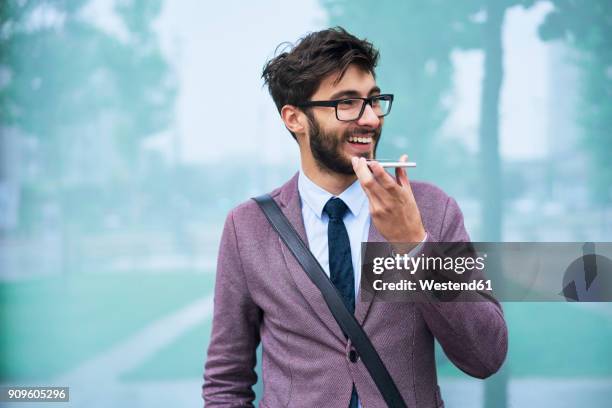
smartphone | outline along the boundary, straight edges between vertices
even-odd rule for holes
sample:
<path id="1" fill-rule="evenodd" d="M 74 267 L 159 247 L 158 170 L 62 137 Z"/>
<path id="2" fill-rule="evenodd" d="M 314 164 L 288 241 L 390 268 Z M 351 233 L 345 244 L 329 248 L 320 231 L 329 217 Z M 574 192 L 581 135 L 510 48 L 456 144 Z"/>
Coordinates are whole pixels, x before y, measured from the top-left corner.
<path id="1" fill-rule="evenodd" d="M 414 162 L 402 162 L 394 160 L 384 159 L 366 159 L 367 162 L 377 162 L 384 168 L 394 168 L 398 167 L 409 168 L 416 167 L 416 163 Z"/>

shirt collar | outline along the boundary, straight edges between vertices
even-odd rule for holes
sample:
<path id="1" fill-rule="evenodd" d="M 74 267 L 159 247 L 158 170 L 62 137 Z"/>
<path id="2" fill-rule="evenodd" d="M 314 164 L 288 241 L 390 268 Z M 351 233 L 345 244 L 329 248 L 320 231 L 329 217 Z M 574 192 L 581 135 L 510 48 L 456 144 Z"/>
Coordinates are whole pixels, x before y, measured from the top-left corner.
<path id="1" fill-rule="evenodd" d="M 323 209 L 325 205 L 333 195 L 316 184 L 306 176 L 304 172 L 300 168 L 298 180 L 298 188 L 302 201 L 320 218 L 322 217 Z M 358 216 L 364 205 L 368 200 L 358 180 L 357 179 L 337 197 L 342 199 L 354 216 Z"/>

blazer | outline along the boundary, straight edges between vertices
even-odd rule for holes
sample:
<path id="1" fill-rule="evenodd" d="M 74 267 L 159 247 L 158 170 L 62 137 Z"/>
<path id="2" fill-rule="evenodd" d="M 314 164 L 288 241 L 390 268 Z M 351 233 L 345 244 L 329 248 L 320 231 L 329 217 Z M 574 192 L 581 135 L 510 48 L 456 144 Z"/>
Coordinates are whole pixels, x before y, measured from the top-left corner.
<path id="1" fill-rule="evenodd" d="M 206 407 L 251 407 L 255 396 L 251 386 L 255 383 L 256 349 L 261 340 L 263 348 L 263 392 L 259 407 L 315 407 L 348 408 L 353 382 L 364 408 L 386 407 L 385 403 L 363 363 L 355 354 L 325 303 L 317 287 L 312 283 L 254 201 L 249 200 L 230 211 L 223 230 L 217 265 L 212 330 L 205 366 L 202 393 Z M 371 297 L 357 296 L 355 315 L 375 347 L 409 407 L 444 407 L 437 381 L 434 347 L 435 336 L 448 358 L 461 370 L 472 376 L 483 379 L 493 374 L 501 367 L 507 353 L 508 333 L 501 306 L 495 299 L 479 302 L 373 302 Z M 454 242 L 469 241 L 461 212 L 455 200 L 431 184 L 412 181 L 411 186 L 430 242 Z M 303 239 L 307 243 L 296 176 L 270 194 Z M 369 232 L 369 242 L 386 242 L 372 222 Z"/>

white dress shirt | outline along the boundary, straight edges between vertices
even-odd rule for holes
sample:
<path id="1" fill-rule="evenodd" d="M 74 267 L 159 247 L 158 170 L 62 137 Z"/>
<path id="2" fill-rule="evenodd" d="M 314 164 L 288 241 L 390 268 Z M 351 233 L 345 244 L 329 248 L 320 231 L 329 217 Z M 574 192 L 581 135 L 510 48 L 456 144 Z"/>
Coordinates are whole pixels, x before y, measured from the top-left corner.
<path id="1" fill-rule="evenodd" d="M 302 213 L 305 229 L 310 250 L 330 277 L 329 265 L 328 234 L 328 227 L 329 217 L 323 211 L 325 204 L 334 196 L 314 183 L 300 170 L 298 178 L 298 188 L 302 205 Z M 338 196 L 347 205 L 348 210 L 343 219 L 348 235 L 350 243 L 352 263 L 354 273 L 355 295 L 356 301 L 359 288 L 361 275 L 361 242 L 367 242 L 370 224 L 370 217 L 367 197 L 358 180 L 353 183 Z"/>

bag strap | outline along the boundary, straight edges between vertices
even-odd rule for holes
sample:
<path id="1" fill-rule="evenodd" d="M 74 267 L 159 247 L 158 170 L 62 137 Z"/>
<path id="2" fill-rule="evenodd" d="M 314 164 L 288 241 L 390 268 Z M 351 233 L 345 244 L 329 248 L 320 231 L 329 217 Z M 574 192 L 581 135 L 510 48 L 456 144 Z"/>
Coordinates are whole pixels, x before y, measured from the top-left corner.
<path id="1" fill-rule="evenodd" d="M 353 315 L 346 307 L 337 290 L 319 263 L 269 194 L 265 194 L 254 198 L 268 220 L 312 281 L 320 290 L 326 303 L 337 323 L 350 340 L 363 362 L 388 406 L 395 408 L 406 408 L 405 403 L 394 382 L 368 337 Z"/>

